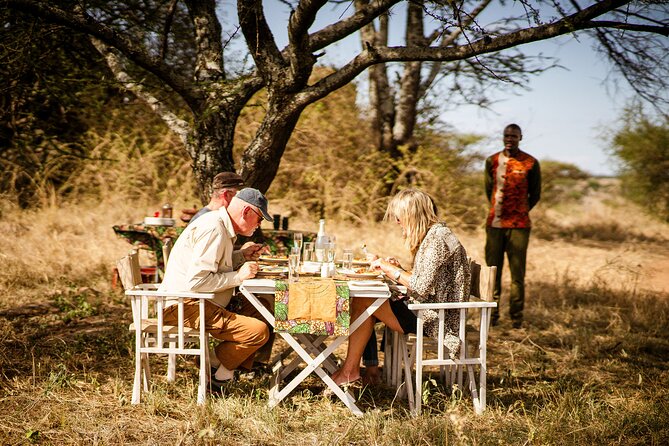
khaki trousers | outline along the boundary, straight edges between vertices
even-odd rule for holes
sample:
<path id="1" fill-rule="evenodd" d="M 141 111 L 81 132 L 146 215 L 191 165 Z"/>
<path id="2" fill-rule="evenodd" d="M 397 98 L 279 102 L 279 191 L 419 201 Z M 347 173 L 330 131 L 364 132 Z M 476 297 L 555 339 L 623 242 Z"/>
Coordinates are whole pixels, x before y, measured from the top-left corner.
<path id="1" fill-rule="evenodd" d="M 216 356 L 224 367 L 232 371 L 240 366 L 251 370 L 255 352 L 266 343 L 269 338 L 269 332 L 266 324 L 260 320 L 246 315 L 234 313 L 205 300 L 205 330 L 215 338 L 221 341 L 215 349 Z M 191 328 L 199 329 L 199 300 L 185 299 L 184 304 L 184 325 Z M 174 325 L 178 324 L 178 305 L 173 305 L 164 310 L 164 319 L 167 324 Z"/>

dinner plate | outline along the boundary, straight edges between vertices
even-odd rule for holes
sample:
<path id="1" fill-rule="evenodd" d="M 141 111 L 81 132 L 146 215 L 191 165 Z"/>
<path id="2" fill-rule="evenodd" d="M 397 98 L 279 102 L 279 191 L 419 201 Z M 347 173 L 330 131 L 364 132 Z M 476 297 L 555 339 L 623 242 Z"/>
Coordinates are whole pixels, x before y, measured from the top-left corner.
<path id="1" fill-rule="evenodd" d="M 271 270 L 263 271 L 261 270 L 257 272 L 255 277 L 261 278 L 274 277 L 283 277 L 287 274 L 287 270 L 286 272 L 279 270 Z"/>
<path id="2" fill-rule="evenodd" d="M 361 279 L 370 279 L 379 277 L 380 274 L 377 272 L 352 273 L 351 273 L 345 272 L 346 273 L 341 273 L 348 278 Z"/>
<path id="3" fill-rule="evenodd" d="M 385 288 L 385 285 L 386 286 L 384 282 L 380 280 L 360 280 L 358 281 L 348 281 L 349 285 L 351 285 L 361 287 L 380 287 Z"/>
<path id="4" fill-rule="evenodd" d="M 359 259 L 358 260 L 354 259 L 353 261 L 352 259 L 352 265 L 357 266 L 368 266 L 372 263 L 370 261 Z M 343 260 L 341 259 L 336 261 L 339 264 L 343 264 Z"/>
<path id="5" fill-rule="evenodd" d="M 260 256 L 258 260 L 261 262 L 268 263 L 278 264 L 281 263 L 287 263 L 289 258 L 285 257 L 274 257 Z"/>

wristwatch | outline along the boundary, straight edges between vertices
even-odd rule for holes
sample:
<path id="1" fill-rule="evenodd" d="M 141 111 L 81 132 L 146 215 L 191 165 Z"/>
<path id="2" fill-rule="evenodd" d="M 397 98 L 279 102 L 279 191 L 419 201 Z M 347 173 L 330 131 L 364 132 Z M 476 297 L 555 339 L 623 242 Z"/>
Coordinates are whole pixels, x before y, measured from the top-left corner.
<path id="1" fill-rule="evenodd" d="M 398 281 L 400 279 L 402 270 L 397 268 L 393 274 L 393 280 Z"/>

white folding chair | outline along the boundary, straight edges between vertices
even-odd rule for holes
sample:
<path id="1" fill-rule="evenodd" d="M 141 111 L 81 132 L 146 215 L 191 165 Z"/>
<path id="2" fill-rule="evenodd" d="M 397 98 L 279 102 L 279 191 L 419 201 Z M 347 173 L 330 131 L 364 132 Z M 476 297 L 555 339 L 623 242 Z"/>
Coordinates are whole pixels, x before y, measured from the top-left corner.
<path id="1" fill-rule="evenodd" d="M 485 410 L 486 402 L 487 351 L 486 346 L 492 309 L 497 306 L 492 297 L 496 267 L 483 267 L 472 260 L 471 265 L 472 276 L 469 302 L 460 302 L 417 304 L 409 304 L 408 308 L 417 313 L 417 335 L 406 336 L 391 332 L 391 354 L 389 366 L 390 370 L 390 383 L 398 386 L 405 384 L 399 391 L 400 396 L 407 392 L 410 408 L 416 415 L 421 413 L 423 368 L 430 366 L 439 366 L 442 379 L 448 384 L 453 385 L 457 378 L 458 385 L 462 388 L 463 372 L 467 372 L 469 390 L 472 396 L 475 411 L 478 415 Z M 460 321 L 458 333 L 460 340 L 460 349 L 458 357 L 452 359 L 447 356 L 443 342 L 445 330 L 445 315 L 447 311 L 460 311 Z M 439 317 L 439 340 L 436 342 L 423 336 L 423 312 L 428 309 L 436 311 Z M 429 345 L 436 346 L 436 358 L 428 358 Z M 415 376 L 411 371 L 411 367 L 415 363 Z M 475 367 L 479 368 L 478 379 L 475 373 Z M 474 343 L 478 345 L 473 349 L 469 347 Z"/>
<path id="2" fill-rule="evenodd" d="M 151 374 L 148 354 L 166 354 L 170 357 L 168 361 L 168 381 L 175 381 L 175 358 L 177 354 L 198 356 L 200 369 L 197 403 L 203 404 L 205 399 L 209 365 L 208 336 L 202 323 L 198 329 L 184 327 L 184 299 L 197 299 L 199 303 L 199 320 L 204 320 L 204 306 L 205 300 L 214 298 L 214 293 L 176 292 L 159 292 L 155 284 L 142 284 L 137 255 L 135 251 L 118 261 L 117 266 L 124 289 L 131 302 L 133 321 L 128 328 L 135 333 L 135 370 L 132 399 L 132 404 L 139 404 L 141 396 L 142 378 L 144 390 L 148 392 Z M 164 324 L 163 311 L 166 306 L 166 301 L 177 299 L 178 324 L 174 326 Z"/>

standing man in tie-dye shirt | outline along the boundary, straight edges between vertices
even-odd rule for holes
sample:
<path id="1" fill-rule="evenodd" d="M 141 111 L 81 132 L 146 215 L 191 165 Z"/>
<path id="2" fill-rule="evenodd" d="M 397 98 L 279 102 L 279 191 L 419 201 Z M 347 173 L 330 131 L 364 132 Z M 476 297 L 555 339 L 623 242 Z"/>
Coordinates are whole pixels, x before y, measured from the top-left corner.
<path id="1" fill-rule="evenodd" d="M 505 252 L 507 256 L 511 275 L 510 304 L 509 312 L 514 328 L 520 328 L 523 320 L 524 294 L 524 281 L 526 266 L 526 256 L 529 240 L 531 225 L 529 211 L 539 202 L 541 190 L 541 176 L 539 163 L 535 158 L 519 149 L 519 144 L 522 139 L 522 129 L 516 124 L 510 124 L 505 127 L 503 135 L 504 149 L 488 158 L 485 165 L 485 188 L 490 207 L 486 225 L 486 242 L 485 251 L 486 261 L 489 266 L 497 266 L 494 297 L 499 306 L 501 291 L 501 278 Z M 492 320 L 493 326 L 497 323 L 499 316 L 498 309 L 494 309 Z"/>

